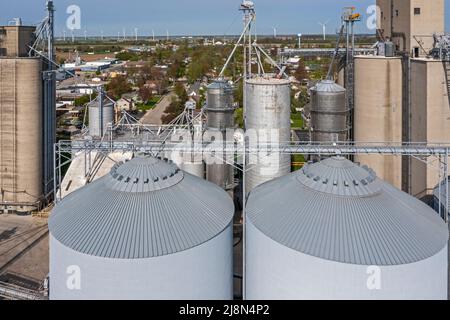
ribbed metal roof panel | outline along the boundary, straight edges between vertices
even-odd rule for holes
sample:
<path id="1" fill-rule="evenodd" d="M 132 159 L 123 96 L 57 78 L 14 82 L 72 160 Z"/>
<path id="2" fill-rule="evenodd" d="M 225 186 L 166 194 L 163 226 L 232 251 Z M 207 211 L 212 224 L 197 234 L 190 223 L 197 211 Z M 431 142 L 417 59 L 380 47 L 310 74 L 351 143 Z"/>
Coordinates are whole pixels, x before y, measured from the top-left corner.
<path id="1" fill-rule="evenodd" d="M 445 223 L 425 204 L 377 178 L 363 186 L 322 187 L 322 182 L 312 182 L 314 178 L 307 178 L 302 170 L 292 174 L 264 184 L 253 191 L 248 199 L 247 215 L 253 225 L 270 238 L 287 247 L 315 257 L 343 263 L 365 265 L 398 265 L 416 262 L 433 256 L 444 248 L 448 240 L 448 230 Z M 342 179 L 361 178 L 373 176 L 373 172 L 341 158 L 330 158 L 319 163 L 307 165 L 305 172 L 321 172 L 321 179 L 337 180 L 341 183 Z"/>
<path id="2" fill-rule="evenodd" d="M 76 251 L 93 256 L 122 259 L 141 259 L 167 255 L 186 250 L 202 244 L 218 235 L 231 223 L 234 212 L 234 208 L 231 198 L 216 185 L 177 170 L 175 166 L 160 160 L 136 158 L 113 169 L 110 174 L 71 194 L 55 207 L 49 221 L 50 232 L 59 242 Z M 147 186 L 139 183 L 150 176 L 159 177 L 169 176 L 174 173 L 173 177 L 165 180 L 161 186 L 161 180 L 154 183 L 148 181 Z M 123 178 L 119 183 L 116 174 L 123 174 Z M 140 181 L 134 183 L 136 177 Z"/>

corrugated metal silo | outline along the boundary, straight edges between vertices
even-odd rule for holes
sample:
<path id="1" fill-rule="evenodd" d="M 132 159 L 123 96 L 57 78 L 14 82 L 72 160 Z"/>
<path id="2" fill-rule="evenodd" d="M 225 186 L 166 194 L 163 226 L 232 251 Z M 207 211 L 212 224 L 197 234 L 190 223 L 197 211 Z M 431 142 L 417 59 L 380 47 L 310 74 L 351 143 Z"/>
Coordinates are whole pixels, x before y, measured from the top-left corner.
<path id="1" fill-rule="evenodd" d="M 173 161 L 180 169 L 190 174 L 205 180 L 205 164 L 203 161 L 201 154 L 189 153 L 191 152 L 185 153 L 181 152 L 179 156 L 174 158 L 171 152 L 165 152 L 168 159 Z"/>
<path id="2" fill-rule="evenodd" d="M 234 129 L 234 111 L 235 109 L 233 101 L 233 87 L 224 80 L 219 79 L 210 84 L 207 89 L 207 100 L 205 108 L 207 115 L 206 129 L 208 130 L 209 134 L 214 136 L 221 135 L 222 141 L 226 142 L 226 129 Z M 234 180 L 234 171 L 231 165 L 226 164 L 226 159 L 217 159 L 217 163 L 207 164 L 206 169 L 207 180 L 216 184 L 225 189 L 233 188 Z M 222 157 L 225 157 L 224 152 Z"/>
<path id="3" fill-rule="evenodd" d="M 89 105 L 89 135 L 96 137 L 103 137 L 107 130 L 109 124 L 114 124 L 114 103 L 103 95 L 101 92 Z"/>
<path id="4" fill-rule="evenodd" d="M 38 209 L 43 198 L 43 137 L 42 82 L 42 67 L 40 58 L 0 58 L 0 187 L 0 202 L 2 209 L 26 212 Z"/>
<path id="5" fill-rule="evenodd" d="M 442 216 L 449 215 L 449 204 L 446 204 L 447 198 L 448 197 L 450 200 L 450 194 L 447 195 L 447 182 L 449 186 L 450 184 L 450 177 L 448 177 L 448 183 L 445 179 L 436 186 L 433 191 L 433 206 L 435 210 L 438 214 L 440 209 L 441 210 L 441 214 Z"/>
<path id="6" fill-rule="evenodd" d="M 186 172 L 197 177 L 204 179 L 205 175 L 205 166 L 203 162 L 204 161 L 197 161 L 193 160 L 190 162 L 184 162 L 180 164 L 180 169 L 181 169 Z"/>
<path id="7" fill-rule="evenodd" d="M 344 142 L 347 140 L 348 132 L 348 110 L 346 106 L 346 90 L 331 80 L 323 80 L 311 88 L 311 122 L 312 136 L 311 138 L 313 142 Z"/>
<path id="8" fill-rule="evenodd" d="M 256 78 L 247 80 L 246 85 L 246 99 L 245 103 L 246 113 L 246 127 L 247 133 L 250 138 L 250 144 L 256 144 L 257 142 L 261 145 L 268 143 L 274 144 L 289 142 L 291 135 L 290 131 L 291 127 L 290 119 L 291 107 L 291 94 L 290 81 L 282 79 L 268 78 Z M 288 154 L 277 154 L 262 152 L 257 162 L 249 159 L 248 170 L 246 176 L 246 191 L 249 192 L 258 185 L 289 173 L 291 165 L 291 156 Z M 259 138 L 255 141 L 255 136 Z"/>
<path id="9" fill-rule="evenodd" d="M 326 159 L 320 162 L 308 165 L 299 171 L 258 187 L 250 195 L 247 208 L 246 280 L 247 299 L 397 299 L 447 299 L 447 276 L 448 268 L 447 251 L 449 232 L 446 224 L 427 205 L 377 178 L 374 172 L 366 167 L 360 167 L 346 159 L 341 157 Z"/>
<path id="10" fill-rule="evenodd" d="M 233 276 L 232 271 L 233 224 L 234 206 L 227 193 L 213 184 L 183 172 L 174 164 L 154 158 L 139 156 L 124 164 L 116 165 L 108 175 L 72 193 L 56 206 L 49 220 L 50 238 L 50 299 L 58 299 L 188 299 L 232 299 Z"/>

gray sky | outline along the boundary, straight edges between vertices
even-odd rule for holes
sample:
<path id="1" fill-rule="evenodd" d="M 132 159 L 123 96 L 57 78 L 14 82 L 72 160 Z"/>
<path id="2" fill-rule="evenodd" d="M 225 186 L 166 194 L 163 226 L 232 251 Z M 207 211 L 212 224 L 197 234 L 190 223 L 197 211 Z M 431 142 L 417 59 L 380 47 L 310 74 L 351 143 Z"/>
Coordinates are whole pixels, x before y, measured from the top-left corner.
<path id="1" fill-rule="evenodd" d="M 75 35 L 82 36 L 86 28 L 88 35 L 100 34 L 103 29 L 105 35 L 116 35 L 125 28 L 128 36 L 134 33 L 134 28 L 139 28 L 139 35 L 150 35 L 153 29 L 157 35 L 165 35 L 167 30 L 173 35 L 213 35 L 238 34 L 242 28 L 241 14 L 237 10 L 242 0 L 125 0 L 55 0 L 56 12 L 57 37 L 61 36 L 69 15 L 66 12 L 67 7 L 73 4 L 78 5 L 81 9 L 81 20 L 82 30 L 76 31 Z M 275 26 L 278 34 L 315 33 L 320 33 L 322 29 L 318 22 L 324 22 L 329 21 L 327 31 L 332 33 L 338 28 L 340 21 L 340 15 L 343 7 L 357 4 L 358 10 L 367 18 L 366 11 L 369 5 L 374 4 L 376 0 L 255 0 L 257 14 L 257 32 L 261 34 L 272 34 Z M 5 24 L 14 17 L 22 17 L 25 23 L 36 24 L 44 15 L 45 0 L 17 0 L 11 1 L 1 0 L 0 7 L 0 24 Z M 357 27 L 357 32 L 368 32 L 365 18 Z M 450 13 L 450 5 L 447 5 L 446 16 Z"/>

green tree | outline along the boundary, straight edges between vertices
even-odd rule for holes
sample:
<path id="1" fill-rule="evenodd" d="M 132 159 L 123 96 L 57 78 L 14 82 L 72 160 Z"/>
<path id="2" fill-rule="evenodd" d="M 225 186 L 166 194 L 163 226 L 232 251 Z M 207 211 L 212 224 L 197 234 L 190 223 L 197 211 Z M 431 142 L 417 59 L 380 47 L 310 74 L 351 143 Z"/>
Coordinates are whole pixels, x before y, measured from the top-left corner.
<path id="1" fill-rule="evenodd" d="M 148 87 L 144 86 L 142 86 L 139 90 L 139 96 L 142 100 L 144 104 L 147 104 L 152 98 L 152 92 Z"/>
<path id="2" fill-rule="evenodd" d="M 305 63 L 304 63 L 302 59 L 301 61 L 300 59 L 298 68 L 295 71 L 294 76 L 297 80 L 301 82 L 306 79 L 309 79 L 308 73 L 306 69 Z"/>
<path id="3" fill-rule="evenodd" d="M 75 99 L 74 101 L 74 105 L 77 106 L 82 106 L 88 103 L 92 100 L 93 100 L 97 97 L 97 93 L 96 92 L 90 95 L 84 95 L 80 97 Z"/>
<path id="4" fill-rule="evenodd" d="M 117 100 L 120 99 L 123 94 L 133 91 L 132 90 L 131 86 L 128 82 L 127 78 L 124 76 L 120 75 L 112 79 L 106 87 L 109 96 L 113 97 Z"/>
<path id="5" fill-rule="evenodd" d="M 188 96 L 186 91 L 184 85 L 180 83 L 176 83 L 174 90 L 174 91 L 178 98 L 183 104 L 188 100 Z"/>

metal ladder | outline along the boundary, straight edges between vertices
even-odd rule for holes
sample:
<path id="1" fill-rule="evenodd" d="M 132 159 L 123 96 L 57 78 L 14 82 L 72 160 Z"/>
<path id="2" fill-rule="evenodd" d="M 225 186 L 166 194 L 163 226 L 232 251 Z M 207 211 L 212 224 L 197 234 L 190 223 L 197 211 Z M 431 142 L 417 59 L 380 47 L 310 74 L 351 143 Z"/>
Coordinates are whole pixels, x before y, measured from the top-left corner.
<path id="1" fill-rule="evenodd" d="M 89 183 L 93 182 L 93 181 L 99 170 L 103 164 L 107 157 L 103 152 L 98 152 L 95 157 L 92 165 L 86 177 L 86 182 Z"/>
<path id="2" fill-rule="evenodd" d="M 347 102 L 348 106 L 347 106 L 349 114 L 349 123 L 348 127 L 350 132 L 349 133 L 349 139 L 352 140 L 354 139 L 354 132 L 353 128 L 354 118 L 354 59 L 353 54 L 350 54 L 349 61 L 347 62 L 346 75 L 346 82 L 345 86 L 347 90 Z"/>

